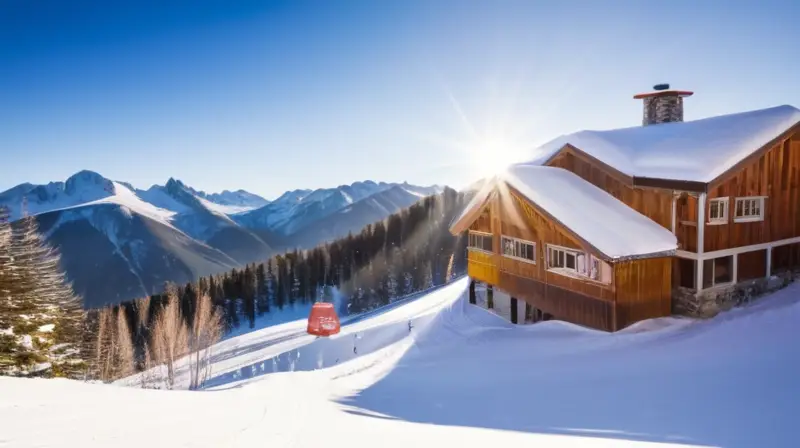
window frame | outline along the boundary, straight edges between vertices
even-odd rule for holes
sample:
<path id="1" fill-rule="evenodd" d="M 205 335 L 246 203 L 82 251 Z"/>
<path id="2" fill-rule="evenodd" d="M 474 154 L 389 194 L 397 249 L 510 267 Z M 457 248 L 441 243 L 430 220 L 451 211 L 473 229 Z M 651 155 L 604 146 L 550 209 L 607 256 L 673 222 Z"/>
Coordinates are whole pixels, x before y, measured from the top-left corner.
<path id="1" fill-rule="evenodd" d="M 501 234 L 501 255 L 506 258 L 512 259 L 536 265 L 537 251 L 537 245 L 535 241 L 526 240 Z M 533 250 L 533 259 L 530 259 L 519 256 L 513 255 L 509 255 L 505 253 L 505 240 L 509 240 L 516 243 L 532 246 Z"/>
<path id="2" fill-rule="evenodd" d="M 745 222 L 754 222 L 763 221 L 765 218 L 765 208 L 766 196 L 746 196 L 744 197 L 736 197 L 734 204 L 734 212 L 733 216 L 734 222 L 740 223 Z M 744 203 L 746 201 L 755 201 L 758 203 L 759 213 L 758 215 L 751 215 L 737 216 L 738 207 L 740 203 Z M 744 204 L 742 209 L 744 212 Z"/>
<path id="3" fill-rule="evenodd" d="M 494 253 L 493 235 L 492 233 L 473 230 L 468 230 L 468 244 L 467 246 L 468 250 L 473 251 L 490 254 Z M 472 235 L 490 238 L 492 250 L 488 251 L 481 247 L 476 247 L 471 245 L 471 237 Z"/>
<path id="4" fill-rule="evenodd" d="M 703 290 L 707 290 L 719 287 L 724 287 L 736 284 L 735 283 L 733 275 L 733 263 L 734 265 L 733 255 L 725 255 L 723 256 L 702 260 L 704 275 L 703 281 L 704 285 L 700 285 Z M 716 261 L 720 259 L 730 259 L 728 275 L 731 277 L 729 281 L 717 283 L 715 274 L 716 270 Z M 710 286 L 705 286 L 705 282 L 709 279 L 706 276 L 706 262 L 711 262 L 710 277 Z"/>
<path id="5" fill-rule="evenodd" d="M 708 213 L 707 224 L 714 225 L 728 224 L 730 216 L 729 210 L 730 208 L 730 197 L 709 198 Z M 714 202 L 720 203 L 725 205 L 723 206 L 718 206 L 718 210 L 723 210 L 723 217 L 719 218 L 712 218 L 711 213 L 712 208 L 711 207 Z"/>
<path id="6" fill-rule="evenodd" d="M 547 271 L 572 278 L 596 283 L 604 285 L 610 285 L 611 279 L 605 280 L 603 277 L 603 260 L 588 253 L 580 250 L 552 244 L 545 244 L 545 265 Z M 551 257 L 551 250 L 565 253 L 563 267 L 551 267 L 550 263 Z M 566 266 L 566 253 L 572 254 L 575 259 L 575 268 L 570 268 Z M 596 261 L 596 267 L 597 279 L 591 277 L 592 268 Z M 583 257 L 584 268 L 583 272 L 579 270 L 579 259 Z"/>
<path id="7" fill-rule="evenodd" d="M 551 244 L 546 245 L 547 250 L 546 255 L 546 266 L 548 271 L 561 273 L 559 271 L 563 271 L 574 272 L 577 276 L 577 256 L 580 251 L 573 249 L 555 245 Z M 560 252 L 564 252 L 564 266 L 557 266 L 555 267 L 551 265 L 551 251 Z M 566 262 L 567 254 L 572 255 L 575 259 L 575 268 L 571 268 L 567 267 Z"/>

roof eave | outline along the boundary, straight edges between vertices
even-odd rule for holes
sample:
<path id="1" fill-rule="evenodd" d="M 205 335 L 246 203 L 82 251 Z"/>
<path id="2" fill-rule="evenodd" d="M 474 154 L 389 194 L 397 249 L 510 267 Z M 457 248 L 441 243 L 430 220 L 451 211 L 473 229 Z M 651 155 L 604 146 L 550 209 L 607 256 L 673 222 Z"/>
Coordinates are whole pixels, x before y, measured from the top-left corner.
<path id="1" fill-rule="evenodd" d="M 656 178 L 633 176 L 633 186 L 685 191 L 703 193 L 707 192 L 708 188 L 708 184 L 704 182 L 694 181 L 680 180 L 661 178 Z"/>
<path id="2" fill-rule="evenodd" d="M 677 247 L 676 249 L 640 254 L 634 254 L 618 257 L 611 260 L 613 263 L 617 263 L 621 262 L 655 258 L 673 257 L 677 255 Z"/>

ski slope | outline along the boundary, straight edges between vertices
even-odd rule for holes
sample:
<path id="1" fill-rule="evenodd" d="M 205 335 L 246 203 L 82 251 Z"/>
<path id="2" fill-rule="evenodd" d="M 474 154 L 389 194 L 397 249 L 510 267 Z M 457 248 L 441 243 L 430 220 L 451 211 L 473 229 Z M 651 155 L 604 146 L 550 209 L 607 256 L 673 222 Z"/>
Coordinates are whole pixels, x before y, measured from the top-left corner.
<path id="1" fill-rule="evenodd" d="M 68 381 L 0 378 L 0 447 L 137 447 L 146 446 L 185 447 L 273 446 L 278 447 L 540 446 L 623 447 L 789 447 L 798 446 L 794 420 L 800 413 L 800 345 L 796 344 L 800 319 L 800 285 L 791 286 L 747 308 L 734 310 L 707 321 L 670 318 L 647 321 L 613 335 L 554 321 L 519 327 L 465 301 L 466 278 L 447 286 L 394 307 L 346 323 L 337 337 L 316 339 L 302 334 L 302 322 L 292 322 L 222 341 L 216 348 L 214 371 L 207 391 L 162 391 Z"/>

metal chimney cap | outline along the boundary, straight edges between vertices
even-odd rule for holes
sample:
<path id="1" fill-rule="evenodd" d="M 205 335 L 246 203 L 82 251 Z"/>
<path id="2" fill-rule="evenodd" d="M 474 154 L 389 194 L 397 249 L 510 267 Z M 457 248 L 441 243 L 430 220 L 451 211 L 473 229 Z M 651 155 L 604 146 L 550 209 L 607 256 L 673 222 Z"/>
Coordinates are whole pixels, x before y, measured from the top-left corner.
<path id="1" fill-rule="evenodd" d="M 659 91 L 668 90 L 670 87 L 671 86 L 667 83 L 663 83 L 661 84 L 656 84 L 653 88 L 654 90 Z"/>

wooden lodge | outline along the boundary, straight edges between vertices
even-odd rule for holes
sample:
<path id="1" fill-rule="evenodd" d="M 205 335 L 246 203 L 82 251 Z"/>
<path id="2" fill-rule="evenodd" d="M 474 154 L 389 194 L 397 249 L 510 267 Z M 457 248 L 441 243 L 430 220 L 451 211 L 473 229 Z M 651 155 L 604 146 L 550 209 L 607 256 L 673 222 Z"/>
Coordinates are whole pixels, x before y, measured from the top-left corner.
<path id="1" fill-rule="evenodd" d="M 605 131 L 584 131 L 561 137 L 537 149 L 534 160 L 511 167 L 507 172 L 488 180 L 451 226 L 452 234 L 469 233 L 468 265 L 471 299 L 474 303 L 475 282 L 485 283 L 489 294 L 506 294 L 510 299 L 510 319 L 516 323 L 552 318 L 607 331 L 616 331 L 644 319 L 671 315 L 673 297 L 678 293 L 705 294 L 773 275 L 777 270 L 800 266 L 800 111 L 791 105 L 683 122 L 683 99 L 693 93 L 671 90 L 663 84 L 653 92 L 634 96 L 644 102 L 643 126 Z"/>

